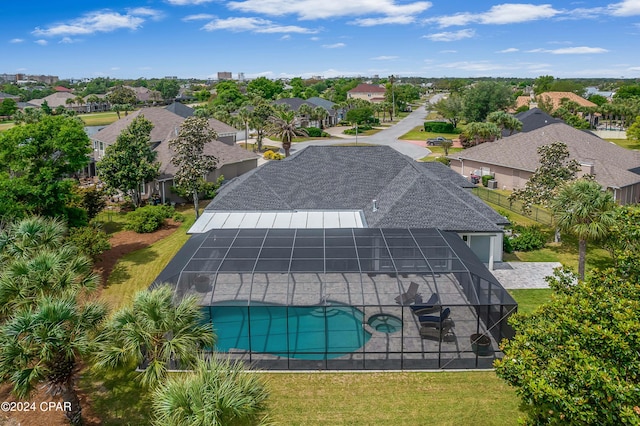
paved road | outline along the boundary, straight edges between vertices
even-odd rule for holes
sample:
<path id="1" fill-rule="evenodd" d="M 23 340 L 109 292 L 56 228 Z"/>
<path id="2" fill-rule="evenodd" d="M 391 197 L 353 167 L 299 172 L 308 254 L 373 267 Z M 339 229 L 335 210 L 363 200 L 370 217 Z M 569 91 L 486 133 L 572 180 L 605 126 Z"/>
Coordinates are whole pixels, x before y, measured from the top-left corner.
<path id="1" fill-rule="evenodd" d="M 426 114 L 424 106 L 421 106 L 414 111 L 402 120 L 394 125 L 371 136 L 358 136 L 358 142 L 379 145 L 386 145 L 395 149 L 399 152 L 414 159 L 419 159 L 428 155 L 432 152 L 425 147 L 399 140 L 398 138 L 414 128 L 423 124 Z M 308 146 L 314 146 L 333 145 L 337 143 L 352 143 L 356 142 L 355 136 L 348 138 L 344 138 L 340 141 L 333 140 L 316 140 L 304 142 L 294 143 L 291 150 L 291 154 Z"/>

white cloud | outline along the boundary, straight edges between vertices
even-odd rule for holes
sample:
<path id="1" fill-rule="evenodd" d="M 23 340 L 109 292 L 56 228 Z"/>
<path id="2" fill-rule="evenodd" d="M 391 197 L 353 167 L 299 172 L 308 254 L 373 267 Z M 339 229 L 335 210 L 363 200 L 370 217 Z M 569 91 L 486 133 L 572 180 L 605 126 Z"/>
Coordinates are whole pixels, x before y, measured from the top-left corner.
<path id="1" fill-rule="evenodd" d="M 207 14 L 202 13 L 204 14 L 197 14 L 185 16 L 181 21 L 188 22 L 202 20 L 210 20 L 215 18 L 215 15 Z"/>
<path id="2" fill-rule="evenodd" d="M 495 52 L 498 53 L 512 53 L 517 52 L 520 50 L 516 48 L 508 48 L 506 49 Z"/>
<path id="3" fill-rule="evenodd" d="M 346 46 L 346 44 L 344 43 L 336 43 L 332 44 L 328 44 L 322 45 L 323 48 L 332 49 L 338 48 L 342 48 Z"/>
<path id="4" fill-rule="evenodd" d="M 381 55 L 383 56 L 379 56 L 370 58 L 372 60 L 394 60 L 398 58 L 398 56 L 389 56 Z"/>
<path id="5" fill-rule="evenodd" d="M 447 54 L 457 53 L 457 50 L 443 50 L 438 53 Z"/>
<path id="6" fill-rule="evenodd" d="M 610 10 L 612 15 L 617 16 L 624 16 L 622 17 L 631 16 L 635 16 L 640 15 L 640 0 L 625 0 L 621 2 L 608 5 L 608 10 Z"/>
<path id="7" fill-rule="evenodd" d="M 475 36 L 475 31 L 471 29 L 465 29 L 460 31 L 452 32 L 444 32 L 427 35 L 423 36 L 423 38 L 426 38 L 432 41 L 437 41 L 446 42 L 455 41 L 467 38 L 471 38 Z"/>
<path id="8" fill-rule="evenodd" d="M 315 41 L 321 40 L 320 39 L 320 38 L 316 36 L 312 37 L 310 37 L 310 40 Z"/>
<path id="9" fill-rule="evenodd" d="M 78 39 L 73 39 L 69 37 L 63 37 L 59 42 L 59 43 L 64 44 L 71 44 L 75 43 L 80 40 Z"/>
<path id="10" fill-rule="evenodd" d="M 453 15 L 443 16 L 427 19 L 426 22 L 434 22 L 440 25 L 440 27 L 459 26 L 467 25 L 472 23 L 501 25 L 526 22 L 543 19 L 551 18 L 561 13 L 560 11 L 547 4 L 542 5 L 526 4 L 511 4 L 507 3 L 493 6 L 487 12 L 479 13 L 464 12 Z"/>
<path id="11" fill-rule="evenodd" d="M 295 1 L 287 0 L 245 0 L 243 1 L 232 1 L 227 4 L 230 9 L 250 13 L 257 13 L 274 16 L 295 15 L 304 20 L 310 20 L 349 16 L 359 16 L 371 14 L 390 16 L 409 16 L 418 14 L 430 8 L 432 4 L 426 0 L 403 4 L 396 4 L 396 0 L 354 0 L 347 2 L 340 0 L 299 0 Z"/>
<path id="12" fill-rule="evenodd" d="M 115 71 L 121 70 L 120 69 L 120 67 L 111 67 L 110 70 Z"/>
<path id="13" fill-rule="evenodd" d="M 416 21 L 415 16 L 403 15 L 397 16 L 390 16 L 375 18 L 367 18 L 357 19 L 348 23 L 352 24 L 365 27 L 381 25 L 387 25 L 392 24 L 401 25 L 413 23 Z"/>
<path id="14" fill-rule="evenodd" d="M 122 29 L 137 30 L 145 20 L 143 17 L 130 14 L 122 14 L 110 11 L 100 11 L 89 13 L 79 18 L 73 20 L 67 23 L 54 24 L 44 29 L 38 27 L 31 33 L 37 36 L 51 37 L 58 36 L 86 35 L 101 32 L 110 32 Z"/>
<path id="15" fill-rule="evenodd" d="M 503 64 L 499 64 L 486 61 L 459 61 L 461 62 L 456 62 L 439 65 L 443 68 L 454 68 L 459 70 L 463 70 L 477 72 L 483 72 L 503 70 L 507 70 L 516 69 L 512 66 L 507 66 Z"/>
<path id="16" fill-rule="evenodd" d="M 143 7 L 137 7 L 139 8 L 128 9 L 129 14 L 136 16 L 147 16 L 154 20 L 161 20 L 164 16 L 163 12 L 154 9 Z"/>
<path id="17" fill-rule="evenodd" d="M 287 34 L 286 34 L 281 37 L 280 36 L 280 40 L 284 41 L 289 40 L 291 39 L 291 35 Z"/>
<path id="18" fill-rule="evenodd" d="M 9 42 L 13 44 L 22 43 L 25 41 L 24 39 L 16 38 L 12 39 Z"/>
<path id="19" fill-rule="evenodd" d="M 213 1 L 215 0 L 166 0 L 169 4 L 177 6 L 194 5 L 199 5 L 208 3 Z"/>
<path id="20" fill-rule="evenodd" d="M 48 41 L 43 39 L 38 39 L 40 40 L 36 40 L 33 42 L 42 46 L 46 46 L 48 43 Z"/>
<path id="21" fill-rule="evenodd" d="M 578 46 L 580 47 L 572 47 L 553 49 L 543 49 L 541 48 L 533 49 L 526 52 L 530 53 L 539 53 L 562 54 L 594 54 L 607 53 L 608 51 L 607 49 L 596 47 Z"/>
<path id="22" fill-rule="evenodd" d="M 219 19 L 213 20 L 202 27 L 205 31 L 226 30 L 237 32 L 250 31 L 260 33 L 316 33 L 317 30 L 296 26 L 280 26 L 269 20 L 261 18 L 251 17 L 234 17 L 236 18 Z"/>

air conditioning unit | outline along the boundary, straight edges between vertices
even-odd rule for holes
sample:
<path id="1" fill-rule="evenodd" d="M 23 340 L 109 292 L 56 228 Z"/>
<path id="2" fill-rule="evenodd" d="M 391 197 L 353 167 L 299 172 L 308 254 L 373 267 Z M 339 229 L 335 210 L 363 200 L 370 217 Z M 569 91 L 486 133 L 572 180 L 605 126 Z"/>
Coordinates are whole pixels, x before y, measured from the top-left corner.
<path id="1" fill-rule="evenodd" d="M 487 187 L 490 189 L 497 189 L 498 187 L 497 181 L 493 179 L 487 182 Z"/>

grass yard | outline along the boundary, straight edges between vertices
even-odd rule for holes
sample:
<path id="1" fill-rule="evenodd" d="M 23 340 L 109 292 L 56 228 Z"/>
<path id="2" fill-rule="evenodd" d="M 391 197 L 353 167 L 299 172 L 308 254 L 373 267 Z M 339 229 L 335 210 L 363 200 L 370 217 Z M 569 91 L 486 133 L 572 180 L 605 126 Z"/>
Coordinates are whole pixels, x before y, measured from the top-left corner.
<path id="1" fill-rule="evenodd" d="M 640 150 L 640 141 L 628 139 L 606 139 L 611 142 L 612 142 L 621 147 L 626 149 L 633 150 Z"/>
<path id="2" fill-rule="evenodd" d="M 13 122 L 2 122 L 4 123 L 0 123 L 0 132 L 8 129 L 15 126 L 15 123 Z"/>
<path id="3" fill-rule="evenodd" d="M 553 290 L 549 289 L 512 289 L 508 291 L 518 304 L 518 313 L 531 313 L 539 306 L 544 303 L 550 301 Z"/>
<path id="4" fill-rule="evenodd" d="M 277 424 L 290 425 L 421 425 L 436 424 L 440 426 L 449 425 L 517 425 L 519 400 L 512 389 L 498 378 L 493 371 L 481 372 L 394 372 L 297 374 L 293 373 L 265 373 L 270 392 L 270 416 Z"/>
<path id="5" fill-rule="evenodd" d="M 442 136 L 448 139 L 457 139 L 459 136 L 459 134 L 453 133 L 445 133 L 425 132 L 423 126 L 418 126 L 413 129 L 400 137 L 399 139 L 412 140 L 422 140 L 426 141 L 427 139 Z M 431 149 L 431 147 L 428 148 Z"/>
<path id="6" fill-rule="evenodd" d="M 82 121 L 88 126 L 97 126 L 108 125 L 118 120 L 117 112 L 104 112 L 85 114 L 79 115 Z M 121 113 L 121 117 L 124 117 L 124 113 Z"/>
<path id="7" fill-rule="evenodd" d="M 109 304 L 111 308 L 116 308 L 132 300 L 133 296 L 136 292 L 147 288 L 189 238 L 186 232 L 194 222 L 195 218 L 194 211 L 182 211 L 185 218 L 179 229 L 168 237 L 148 247 L 128 254 L 119 260 L 101 294 L 101 299 Z"/>

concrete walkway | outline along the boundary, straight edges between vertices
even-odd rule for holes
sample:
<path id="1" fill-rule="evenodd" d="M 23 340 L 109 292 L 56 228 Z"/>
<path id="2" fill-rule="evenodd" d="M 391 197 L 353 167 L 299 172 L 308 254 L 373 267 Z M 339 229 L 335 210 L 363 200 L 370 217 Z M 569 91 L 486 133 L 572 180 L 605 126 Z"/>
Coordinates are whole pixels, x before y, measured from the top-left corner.
<path id="1" fill-rule="evenodd" d="M 550 288 L 543 277 L 553 275 L 553 269 L 562 266 L 560 262 L 504 262 L 495 264 L 492 273 L 506 289 L 537 289 Z"/>

